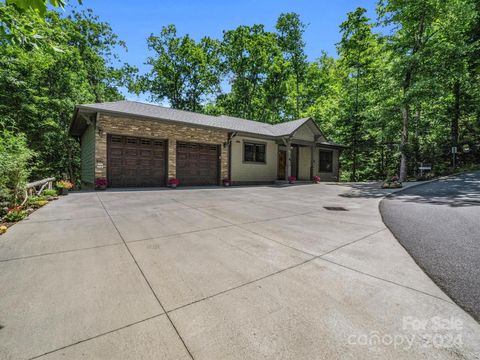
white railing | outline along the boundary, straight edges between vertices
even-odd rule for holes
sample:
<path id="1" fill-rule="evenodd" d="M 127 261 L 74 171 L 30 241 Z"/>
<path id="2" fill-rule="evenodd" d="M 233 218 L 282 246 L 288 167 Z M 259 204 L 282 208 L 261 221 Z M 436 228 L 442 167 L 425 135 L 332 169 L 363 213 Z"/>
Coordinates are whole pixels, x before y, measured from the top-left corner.
<path id="1" fill-rule="evenodd" d="M 55 180 L 54 176 L 53 178 L 48 178 L 26 184 L 25 197 L 22 203 L 23 206 L 27 201 L 29 196 L 37 196 L 41 195 L 41 194 L 45 188 L 52 189 L 53 187 L 53 183 Z"/>

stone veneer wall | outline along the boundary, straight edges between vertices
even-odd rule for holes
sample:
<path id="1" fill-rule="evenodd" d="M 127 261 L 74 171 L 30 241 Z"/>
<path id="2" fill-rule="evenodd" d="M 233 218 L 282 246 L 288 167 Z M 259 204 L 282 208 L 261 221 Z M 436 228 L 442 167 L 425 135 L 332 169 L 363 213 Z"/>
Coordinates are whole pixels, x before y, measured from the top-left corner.
<path id="1" fill-rule="evenodd" d="M 124 135 L 164 139 L 168 139 L 168 178 L 176 178 L 176 141 L 183 141 L 213 144 L 220 145 L 221 152 L 220 169 L 221 179 L 228 177 L 228 148 L 222 145 L 228 141 L 228 132 L 220 130 L 196 127 L 192 127 L 153 120 L 102 113 L 97 118 L 95 137 L 95 177 L 107 177 L 107 134 Z"/>

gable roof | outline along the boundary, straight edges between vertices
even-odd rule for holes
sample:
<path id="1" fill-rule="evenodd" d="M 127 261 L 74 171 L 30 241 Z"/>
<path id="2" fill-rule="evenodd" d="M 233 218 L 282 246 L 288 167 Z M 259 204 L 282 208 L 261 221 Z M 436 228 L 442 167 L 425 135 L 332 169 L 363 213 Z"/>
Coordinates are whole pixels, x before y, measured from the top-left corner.
<path id="1" fill-rule="evenodd" d="M 88 112 L 104 112 L 169 121 L 180 123 L 209 127 L 231 131 L 265 136 L 270 137 L 279 137 L 292 135 L 298 129 L 307 122 L 311 121 L 322 135 L 323 135 L 317 124 L 310 118 L 305 118 L 277 124 L 269 124 L 225 115 L 217 116 L 202 114 L 150 104 L 134 101 L 117 101 L 111 102 L 77 105 L 74 121 L 79 111 Z"/>

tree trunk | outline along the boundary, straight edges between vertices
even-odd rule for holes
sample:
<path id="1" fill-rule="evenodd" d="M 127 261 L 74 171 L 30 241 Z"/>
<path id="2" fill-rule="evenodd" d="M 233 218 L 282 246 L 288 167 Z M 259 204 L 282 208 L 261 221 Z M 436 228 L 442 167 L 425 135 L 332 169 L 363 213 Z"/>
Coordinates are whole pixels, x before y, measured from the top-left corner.
<path id="1" fill-rule="evenodd" d="M 451 123 L 451 147 L 458 147 L 459 128 L 460 108 L 460 96 L 461 92 L 460 83 L 457 79 L 454 85 L 453 93 L 454 91 L 454 98 L 455 98 L 453 115 Z M 452 155 L 452 167 L 455 168 L 456 164 L 456 153 Z"/>
<path id="2" fill-rule="evenodd" d="M 355 107 L 354 111 L 355 113 L 353 117 L 352 142 L 352 172 L 351 181 L 357 181 L 356 171 L 357 169 L 357 156 L 358 124 L 359 102 L 359 68 L 357 67 L 356 79 L 355 86 Z"/>
<path id="3" fill-rule="evenodd" d="M 408 134 L 409 112 L 409 108 L 408 104 L 404 104 L 401 109 L 402 113 L 402 134 L 400 148 L 401 155 L 400 170 L 399 180 L 402 182 L 405 181 L 407 174 L 407 164 L 408 160 L 406 148 L 408 141 Z"/>
<path id="4" fill-rule="evenodd" d="M 298 119 L 300 116 L 300 106 L 299 101 L 300 103 L 299 96 L 300 98 L 299 89 L 299 76 L 297 71 L 296 78 L 296 118 Z"/>
<path id="5" fill-rule="evenodd" d="M 412 72 L 411 68 L 406 72 L 403 87 L 403 101 L 401 109 L 402 117 L 402 131 L 400 147 L 401 156 L 399 180 L 402 182 L 406 179 L 407 175 L 407 171 L 408 157 L 407 153 L 408 137 L 409 113 L 410 110 L 409 107 L 407 96 L 411 81 Z"/>
<path id="6" fill-rule="evenodd" d="M 417 166 L 420 161 L 420 147 L 419 134 L 419 130 L 421 114 L 421 109 L 420 105 L 417 105 L 416 108 L 415 121 L 414 136 L 414 162 L 415 166 L 414 174 L 416 177 L 417 173 Z"/>
<path id="7" fill-rule="evenodd" d="M 354 181 L 353 182 L 357 180 L 356 172 L 357 166 L 357 122 L 356 115 L 354 115 L 353 120 L 352 142 L 352 170 L 351 181 Z"/>

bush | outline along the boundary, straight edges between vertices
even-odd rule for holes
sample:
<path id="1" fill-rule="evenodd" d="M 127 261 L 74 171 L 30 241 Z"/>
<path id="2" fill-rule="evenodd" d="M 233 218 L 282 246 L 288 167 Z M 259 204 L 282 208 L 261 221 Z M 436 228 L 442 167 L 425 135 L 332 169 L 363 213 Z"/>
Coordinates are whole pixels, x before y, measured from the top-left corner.
<path id="1" fill-rule="evenodd" d="M 28 198 L 28 202 L 29 204 L 32 203 L 39 201 L 42 201 L 47 200 L 45 196 L 41 195 L 43 196 L 32 196 Z"/>
<path id="2" fill-rule="evenodd" d="M 9 191 L 6 189 L 1 189 L 0 187 L 0 218 L 4 216 L 8 211 L 9 205 L 10 207 L 11 201 L 10 203 L 11 197 Z"/>
<path id="3" fill-rule="evenodd" d="M 73 188 L 73 183 L 71 181 L 67 180 L 58 180 L 56 184 L 57 188 L 61 189 L 65 189 L 69 190 Z"/>
<path id="4" fill-rule="evenodd" d="M 15 205 L 19 203 L 24 195 L 25 187 L 29 173 L 28 161 L 33 157 L 33 152 L 28 148 L 26 139 L 23 134 L 15 134 L 4 129 L 0 134 L 0 190 L 4 196 L 6 196 L 11 204 Z"/>
<path id="5" fill-rule="evenodd" d="M 16 222 L 24 219 L 28 214 L 27 212 L 20 207 L 17 207 L 12 209 L 4 216 L 4 220 L 8 222 Z"/>
<path id="6" fill-rule="evenodd" d="M 29 204 L 33 207 L 36 208 L 37 208 L 41 207 L 45 205 L 50 201 L 47 200 L 39 200 L 35 201 Z"/>
<path id="7" fill-rule="evenodd" d="M 43 206 L 49 202 L 48 199 L 44 196 L 34 196 L 29 198 L 27 204 L 35 208 L 39 208 L 39 207 Z"/>
<path id="8" fill-rule="evenodd" d="M 58 195 L 57 191 L 54 189 L 45 189 L 42 193 L 43 196 L 48 197 L 53 197 Z"/>

